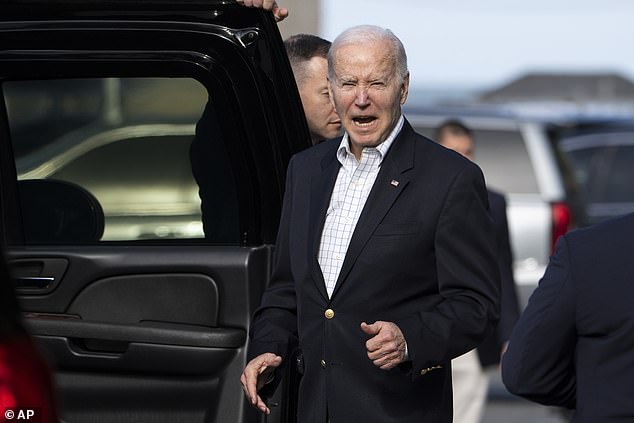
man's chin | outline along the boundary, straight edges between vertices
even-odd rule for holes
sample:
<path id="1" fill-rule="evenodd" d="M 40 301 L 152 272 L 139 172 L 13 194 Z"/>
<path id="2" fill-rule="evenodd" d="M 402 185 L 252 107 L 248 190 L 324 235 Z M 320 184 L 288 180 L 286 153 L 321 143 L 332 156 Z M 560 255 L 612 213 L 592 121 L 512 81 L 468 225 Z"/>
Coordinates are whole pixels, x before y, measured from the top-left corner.
<path id="1" fill-rule="evenodd" d="M 374 133 L 360 133 L 357 131 L 348 132 L 350 138 L 353 143 L 360 146 L 365 147 L 375 147 L 381 143 L 378 136 Z"/>
<path id="2" fill-rule="evenodd" d="M 343 130 L 339 129 L 337 130 L 332 130 L 325 133 L 324 139 L 331 139 L 336 138 L 342 135 L 343 134 Z"/>

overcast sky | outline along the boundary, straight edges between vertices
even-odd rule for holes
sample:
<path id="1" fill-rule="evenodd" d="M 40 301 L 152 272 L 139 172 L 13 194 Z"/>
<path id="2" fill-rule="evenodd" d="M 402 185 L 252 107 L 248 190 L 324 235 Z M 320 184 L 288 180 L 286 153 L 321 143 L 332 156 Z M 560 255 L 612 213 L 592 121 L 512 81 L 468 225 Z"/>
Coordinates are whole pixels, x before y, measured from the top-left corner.
<path id="1" fill-rule="evenodd" d="M 320 36 L 332 40 L 344 29 L 357 24 L 374 24 L 389 28 L 402 40 L 407 51 L 412 85 L 424 88 L 436 86 L 478 87 L 495 86 L 511 80 L 528 71 L 616 72 L 634 80 L 634 0 L 444 0 L 440 1 L 420 0 L 322 0 Z"/>

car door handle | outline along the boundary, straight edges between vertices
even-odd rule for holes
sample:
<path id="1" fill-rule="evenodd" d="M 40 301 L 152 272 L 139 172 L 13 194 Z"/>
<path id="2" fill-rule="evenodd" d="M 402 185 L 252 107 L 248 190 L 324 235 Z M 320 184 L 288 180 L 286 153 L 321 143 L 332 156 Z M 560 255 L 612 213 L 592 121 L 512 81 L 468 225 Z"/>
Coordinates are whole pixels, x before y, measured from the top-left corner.
<path id="1" fill-rule="evenodd" d="M 68 260 L 64 258 L 49 258 L 45 257 L 39 258 L 16 258 L 9 259 L 9 266 L 12 278 L 14 282 L 17 295 L 37 295 L 46 294 L 52 292 L 59 284 L 68 266 Z"/>
<path id="2" fill-rule="evenodd" d="M 14 278 L 15 284 L 16 289 L 21 290 L 35 289 L 42 290 L 47 288 L 55 283 L 55 277 L 49 276 L 22 276 Z"/>

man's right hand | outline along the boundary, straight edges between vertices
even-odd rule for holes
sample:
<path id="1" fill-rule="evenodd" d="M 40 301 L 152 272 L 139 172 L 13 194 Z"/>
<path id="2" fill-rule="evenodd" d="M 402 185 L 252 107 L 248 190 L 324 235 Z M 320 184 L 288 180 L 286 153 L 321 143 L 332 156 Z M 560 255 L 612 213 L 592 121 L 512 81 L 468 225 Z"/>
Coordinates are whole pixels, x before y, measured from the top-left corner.
<path id="1" fill-rule="evenodd" d="M 288 9 L 278 6 L 276 1 L 272 0 L 236 0 L 237 3 L 247 7 L 259 8 L 272 11 L 276 22 L 279 22 L 285 19 L 288 15 Z"/>
<path id="2" fill-rule="evenodd" d="M 244 369 L 240 379 L 243 390 L 248 399 L 250 404 L 261 411 L 266 414 L 270 414 L 270 410 L 258 394 L 258 391 L 265 385 L 275 368 L 279 367 L 282 362 L 282 358 L 272 353 L 264 353 L 251 360 Z"/>

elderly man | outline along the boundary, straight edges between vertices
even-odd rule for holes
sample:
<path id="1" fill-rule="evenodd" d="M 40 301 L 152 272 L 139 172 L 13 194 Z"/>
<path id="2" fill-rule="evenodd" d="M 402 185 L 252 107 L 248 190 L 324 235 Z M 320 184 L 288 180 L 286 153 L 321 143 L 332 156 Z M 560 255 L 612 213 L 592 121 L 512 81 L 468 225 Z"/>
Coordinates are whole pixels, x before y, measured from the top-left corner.
<path id="1" fill-rule="evenodd" d="M 250 335 L 249 360 L 240 380 L 250 403 L 267 414 L 269 410 L 257 391 L 280 376 L 277 370 L 296 341 L 303 352 L 303 375 L 299 389 L 298 422 L 452 422 L 450 360 L 476 346 L 498 320 L 499 280 L 492 223 L 489 214 L 483 177 L 477 165 L 415 133 L 400 112 L 408 94 L 409 76 L 404 46 L 392 32 L 378 27 L 364 26 L 348 29 L 333 42 L 328 58 L 331 98 L 345 130 L 344 137 L 324 142 L 295 156 L 289 165 L 285 197 L 276 250 L 276 263 L 270 284 L 254 317 Z"/>
<path id="2" fill-rule="evenodd" d="M 313 144 L 339 136 L 341 131 L 341 122 L 330 100 L 329 95 L 327 72 L 327 56 L 331 43 L 317 36 L 306 34 L 299 34 L 287 38 L 284 43 L 298 88 Z"/>

